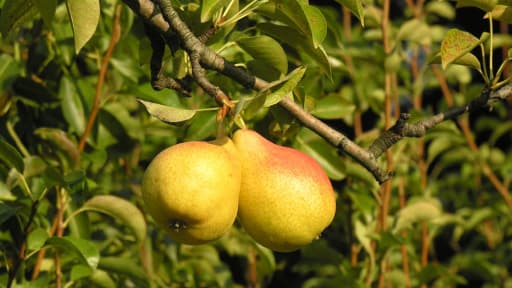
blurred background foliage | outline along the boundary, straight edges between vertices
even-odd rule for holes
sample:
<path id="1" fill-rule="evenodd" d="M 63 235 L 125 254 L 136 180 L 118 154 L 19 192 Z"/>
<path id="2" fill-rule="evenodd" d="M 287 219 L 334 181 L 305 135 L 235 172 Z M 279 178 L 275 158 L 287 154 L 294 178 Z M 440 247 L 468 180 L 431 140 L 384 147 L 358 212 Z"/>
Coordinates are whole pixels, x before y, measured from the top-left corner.
<path id="1" fill-rule="evenodd" d="M 213 139 L 216 131 L 215 102 L 192 82 L 192 98 L 183 97 L 173 90 L 153 91 L 150 82 L 149 60 L 152 52 L 140 19 L 121 1 L 4 0 L 1 4 L 0 78 L 0 286 L 25 287 L 359 287 L 512 287 L 512 209 L 504 201 L 512 179 L 512 101 L 500 103 L 491 111 L 481 111 L 435 127 L 423 139 L 406 139 L 392 147 L 390 157 L 395 173 L 390 183 L 389 213 L 379 225 L 382 190 L 369 172 L 302 125 L 278 105 L 267 107 L 256 105 L 243 111 L 244 122 L 274 142 L 300 149 L 317 159 L 331 179 L 339 198 L 334 222 L 316 242 L 294 253 L 275 253 L 256 244 L 236 225 L 226 236 L 212 244 L 193 247 L 175 243 L 149 219 L 139 197 L 141 176 L 149 161 L 164 148 L 182 141 Z M 386 50 L 382 41 L 382 1 L 308 1 L 269 1 L 236 22 L 221 27 L 207 45 L 225 58 L 268 81 L 276 81 L 299 66 L 308 68 L 293 92 L 295 102 L 366 148 L 385 128 L 386 76 L 392 75 L 391 122 L 401 112 L 411 113 L 413 120 L 440 112 L 478 97 L 484 85 L 480 74 L 466 66 L 450 65 L 444 70 L 428 61 L 438 52 L 446 32 L 453 27 L 470 32 L 477 38 L 490 27 L 483 15 L 497 7 L 488 1 L 391 1 L 388 33 L 393 50 Z M 197 35 L 206 30 L 225 10 L 228 17 L 243 8 L 263 1 L 173 1 L 181 16 Z M 195 112 L 193 118 L 171 126 L 149 115 L 137 99 Z M 510 19 L 505 16 L 494 22 L 493 46 L 495 66 L 507 58 L 512 38 L 507 32 Z M 207 76 L 237 102 L 257 95 L 224 76 L 210 71 Z M 166 73 L 188 82 L 189 62 L 183 50 L 165 54 Z M 103 85 L 98 85 L 101 65 L 110 44 L 117 5 L 120 9 L 121 36 L 111 55 Z M 92 111 L 99 94 L 99 109 L 83 147 L 79 146 Z M 271 10 L 275 2 L 281 3 L 281 9 Z M 483 56 L 478 48 L 474 55 Z"/>

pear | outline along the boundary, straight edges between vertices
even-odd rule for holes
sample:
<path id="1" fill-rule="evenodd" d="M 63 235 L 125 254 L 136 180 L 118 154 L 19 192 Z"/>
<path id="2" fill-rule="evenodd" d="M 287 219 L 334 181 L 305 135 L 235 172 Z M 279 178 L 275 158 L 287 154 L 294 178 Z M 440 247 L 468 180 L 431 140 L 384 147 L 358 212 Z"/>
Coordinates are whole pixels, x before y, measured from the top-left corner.
<path id="1" fill-rule="evenodd" d="M 241 129 L 235 132 L 233 138 L 242 166 L 242 178 L 240 192 L 238 216 L 241 224 L 249 235 L 257 242 L 266 247 L 279 252 L 288 252 L 296 250 L 310 243 L 319 236 L 324 229 L 332 222 L 336 210 L 335 195 L 330 180 L 319 164 L 309 156 L 297 150 L 277 145 L 267 140 L 253 130 Z"/>
<path id="2" fill-rule="evenodd" d="M 211 143 L 199 141 L 184 142 L 170 147 L 162 151 L 151 161 L 144 174 L 142 182 L 142 196 L 147 210 L 157 224 L 168 232 L 173 239 L 181 243 L 194 245 L 206 243 L 220 238 L 229 229 L 236 219 L 241 178 L 241 168 L 240 163 L 236 155 L 234 146 L 229 138 L 222 138 Z"/>

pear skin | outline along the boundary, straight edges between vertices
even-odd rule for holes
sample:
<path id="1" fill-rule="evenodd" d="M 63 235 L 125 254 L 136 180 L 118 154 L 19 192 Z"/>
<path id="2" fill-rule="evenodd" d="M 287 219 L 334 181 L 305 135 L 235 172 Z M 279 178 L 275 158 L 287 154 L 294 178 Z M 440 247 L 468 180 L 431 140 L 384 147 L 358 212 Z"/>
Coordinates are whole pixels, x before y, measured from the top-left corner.
<path id="1" fill-rule="evenodd" d="M 142 182 L 142 195 L 147 210 L 157 224 L 168 232 L 173 239 L 181 243 L 194 245 L 206 243 L 220 238 L 231 226 L 234 222 L 237 214 L 241 176 L 240 163 L 236 155 L 224 148 L 225 145 L 233 145 L 230 140 L 226 138 L 211 143 L 198 141 L 185 142 L 169 147 L 158 154 L 146 169 Z"/>
<path id="2" fill-rule="evenodd" d="M 329 179 L 319 164 L 311 157 L 297 150 L 277 145 L 267 140 L 253 130 L 241 129 L 235 132 L 233 138 L 242 166 L 242 177 L 240 193 L 238 214 L 240 222 L 246 231 L 257 242 L 275 251 L 288 252 L 296 250 L 312 242 L 333 220 L 336 208 L 336 197 Z"/>

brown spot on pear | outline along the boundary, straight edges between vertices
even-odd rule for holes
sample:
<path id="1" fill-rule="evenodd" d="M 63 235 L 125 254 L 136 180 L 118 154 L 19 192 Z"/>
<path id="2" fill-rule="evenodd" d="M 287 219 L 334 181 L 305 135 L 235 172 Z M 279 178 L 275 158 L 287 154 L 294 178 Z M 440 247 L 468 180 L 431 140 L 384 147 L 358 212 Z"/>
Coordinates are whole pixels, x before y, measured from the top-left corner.
<path id="1" fill-rule="evenodd" d="M 235 132 L 233 138 L 242 166 L 242 177 L 239 202 L 239 218 L 242 225 L 248 233 L 259 243 L 273 250 L 283 252 L 293 251 L 311 243 L 333 220 L 336 208 L 336 197 L 329 179 L 319 164 L 309 156 L 297 150 L 277 145 L 267 140 L 256 132 L 248 129 L 242 129 Z"/>
<path id="2" fill-rule="evenodd" d="M 219 239 L 231 226 L 236 219 L 241 177 L 240 163 L 236 156 L 219 144 L 199 141 L 191 141 L 172 146 L 160 152 L 152 161 L 145 171 L 142 182 L 142 196 L 147 210 L 157 224 L 168 232 L 174 240 L 186 244 L 201 244 Z M 223 141 L 225 146 L 231 140 Z"/>

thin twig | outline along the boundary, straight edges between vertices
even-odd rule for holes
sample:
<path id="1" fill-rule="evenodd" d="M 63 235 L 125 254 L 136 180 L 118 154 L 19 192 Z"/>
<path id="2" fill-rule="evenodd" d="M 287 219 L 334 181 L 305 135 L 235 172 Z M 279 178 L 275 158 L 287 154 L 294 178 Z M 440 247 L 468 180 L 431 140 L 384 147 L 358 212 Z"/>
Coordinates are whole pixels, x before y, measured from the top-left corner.
<path id="1" fill-rule="evenodd" d="M 83 152 L 85 145 L 93 126 L 100 108 L 100 100 L 104 83 L 108 69 L 108 66 L 114 49 L 116 45 L 119 40 L 121 34 L 120 17 L 122 9 L 122 5 L 118 4 L 115 11 L 114 19 L 111 36 L 110 42 L 101 62 L 93 103 L 92 109 L 90 114 L 84 131 L 79 143 L 79 151 Z"/>

